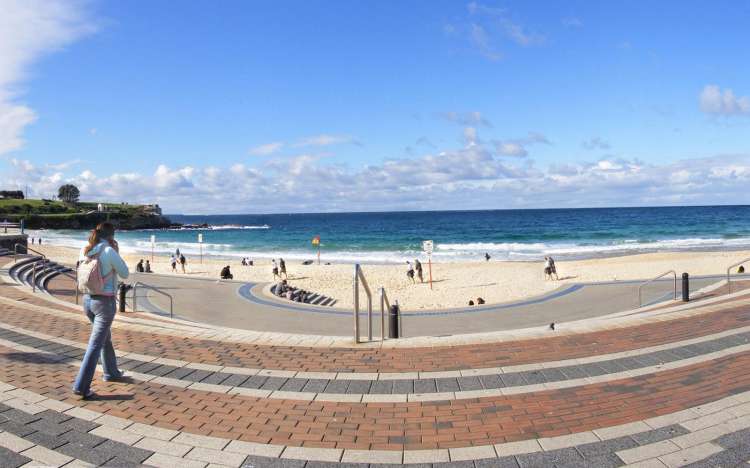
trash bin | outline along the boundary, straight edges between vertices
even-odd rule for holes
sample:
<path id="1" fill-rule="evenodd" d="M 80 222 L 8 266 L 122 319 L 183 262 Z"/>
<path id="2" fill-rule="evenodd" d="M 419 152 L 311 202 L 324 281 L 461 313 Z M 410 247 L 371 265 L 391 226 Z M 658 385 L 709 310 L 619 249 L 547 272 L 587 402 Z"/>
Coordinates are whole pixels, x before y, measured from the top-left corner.
<path id="1" fill-rule="evenodd" d="M 390 305 L 389 314 L 389 338 L 393 339 L 395 338 L 399 338 L 399 328 L 400 310 L 398 304 Z"/>
<path id="2" fill-rule="evenodd" d="M 684 302 L 688 302 L 689 300 L 689 274 L 686 272 L 682 274 L 682 301 Z"/>

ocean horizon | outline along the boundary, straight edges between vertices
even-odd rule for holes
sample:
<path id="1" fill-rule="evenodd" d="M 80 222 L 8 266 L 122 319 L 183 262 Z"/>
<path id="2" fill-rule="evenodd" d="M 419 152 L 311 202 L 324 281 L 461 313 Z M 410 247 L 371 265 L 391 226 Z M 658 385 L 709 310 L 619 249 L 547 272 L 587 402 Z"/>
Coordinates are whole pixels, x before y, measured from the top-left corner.
<path id="1" fill-rule="evenodd" d="M 432 258 L 436 262 L 479 261 L 487 253 L 495 260 L 518 261 L 536 261 L 549 254 L 559 259 L 582 259 L 664 251 L 701 250 L 735 250 L 750 249 L 750 205 L 724 205 L 715 206 L 526 209 L 500 210 L 363 212 L 355 213 L 318 213 L 227 215 L 168 215 L 172 221 L 187 224 L 210 224 L 209 228 L 121 231 L 117 236 L 124 251 L 151 253 L 151 235 L 156 236 L 155 253 L 169 253 L 178 248 L 188 256 L 202 254 L 215 257 L 285 258 L 293 260 L 313 259 L 317 253 L 310 240 L 315 236 L 321 236 L 321 257 L 325 262 L 400 263 L 422 255 L 422 240 L 434 240 L 435 248 Z M 86 239 L 86 232 L 66 230 L 47 230 L 36 234 L 57 245 L 81 247 Z M 198 242 L 198 233 L 203 235 L 202 247 Z"/>

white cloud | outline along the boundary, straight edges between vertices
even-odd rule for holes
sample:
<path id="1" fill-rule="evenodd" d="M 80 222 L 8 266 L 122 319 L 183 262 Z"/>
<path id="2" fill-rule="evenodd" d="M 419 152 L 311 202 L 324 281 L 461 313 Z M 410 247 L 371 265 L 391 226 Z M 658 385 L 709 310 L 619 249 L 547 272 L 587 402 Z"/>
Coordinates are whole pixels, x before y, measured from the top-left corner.
<path id="1" fill-rule="evenodd" d="M 750 115 L 750 97 L 746 96 L 739 97 L 735 95 L 732 89 L 727 88 L 723 90 L 717 85 L 706 85 L 700 94 L 699 99 L 700 110 L 709 114 L 729 116 L 734 115 Z"/>
<path id="2" fill-rule="evenodd" d="M 438 113 L 438 117 L 448 121 L 456 123 L 463 126 L 482 126 L 490 128 L 493 126 L 491 122 L 478 111 L 473 111 L 469 112 L 444 112 Z"/>
<path id="3" fill-rule="evenodd" d="M 581 143 L 583 147 L 588 150 L 606 150 L 611 148 L 611 145 L 606 141 L 600 137 L 597 136 L 585 141 Z"/>
<path id="4" fill-rule="evenodd" d="M 584 26 L 584 24 L 582 20 L 578 18 L 573 16 L 568 16 L 570 17 L 565 17 L 561 19 L 562 25 L 568 28 L 580 28 Z"/>
<path id="5" fill-rule="evenodd" d="M 526 137 L 506 140 L 492 140 L 497 154 L 502 156 L 525 157 L 528 155 L 527 147 L 536 144 L 551 144 L 551 142 L 542 134 L 535 132 L 530 132 Z"/>
<path id="6" fill-rule="evenodd" d="M 284 142 L 274 142 L 265 144 L 254 147 L 249 150 L 249 154 L 253 155 L 262 156 L 267 156 L 275 153 L 281 150 L 284 146 Z"/>
<path id="7" fill-rule="evenodd" d="M 349 143 L 357 145 L 362 145 L 354 137 L 347 135 L 339 135 L 321 134 L 302 139 L 294 145 L 295 147 L 314 146 L 328 146 Z"/>
<path id="8" fill-rule="evenodd" d="M 94 28 L 88 16 L 83 2 L 75 0 L 3 0 L 0 9 L 0 154 L 16 150 L 24 146 L 22 136 L 24 128 L 36 120 L 36 115 L 32 109 L 18 101 L 20 95 L 19 84 L 28 76 L 31 65 L 46 54 L 59 50 L 84 35 L 93 32 Z"/>

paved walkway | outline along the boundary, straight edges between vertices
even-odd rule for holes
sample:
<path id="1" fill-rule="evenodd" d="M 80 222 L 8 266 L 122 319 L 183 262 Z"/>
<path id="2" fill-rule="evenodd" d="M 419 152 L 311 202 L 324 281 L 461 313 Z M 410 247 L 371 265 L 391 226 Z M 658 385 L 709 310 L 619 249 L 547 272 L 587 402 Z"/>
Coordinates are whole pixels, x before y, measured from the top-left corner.
<path id="1" fill-rule="evenodd" d="M 727 294 L 720 289 L 702 302 L 655 307 L 636 315 L 612 314 L 608 319 L 588 318 L 553 332 L 497 332 L 460 345 L 454 337 L 406 338 L 407 347 L 342 346 L 293 345 L 288 336 L 273 344 L 280 335 L 266 333 L 266 344 L 251 332 L 169 320 L 146 313 L 119 314 L 112 331 L 120 365 L 130 373 L 126 382 L 102 382 L 98 373 L 93 386 L 100 396 L 92 401 L 80 401 L 69 392 L 91 328 L 78 309 L 19 286 L 0 282 L 0 467 L 55 466 L 260 467 L 392 466 L 396 464 L 455 467 L 650 466 L 742 466 L 750 459 L 750 289 Z"/>
<path id="2" fill-rule="evenodd" d="M 140 281 L 159 288 L 174 297 L 174 316 L 187 320 L 221 326 L 261 331 L 341 336 L 353 335 L 352 310 L 327 307 L 315 307 L 271 297 L 264 292 L 265 285 L 235 282 L 223 282 L 180 276 L 135 274 L 133 281 Z M 404 336 L 439 336 L 545 326 L 552 322 L 561 323 L 602 316 L 638 308 L 638 281 L 566 285 L 557 290 L 539 297 L 509 303 L 435 311 L 402 311 L 402 328 Z M 139 307 L 163 314 L 169 312 L 169 299 L 143 289 L 139 295 L 147 294 L 146 300 L 140 299 Z M 648 304 L 660 299 L 664 301 L 672 297 L 672 281 L 663 281 L 645 290 L 644 302 Z M 691 287 L 694 291 L 720 281 L 721 277 L 701 277 L 692 279 Z M 373 336 L 380 336 L 379 298 L 373 298 Z M 366 304 L 359 320 L 363 336 L 367 334 Z"/>

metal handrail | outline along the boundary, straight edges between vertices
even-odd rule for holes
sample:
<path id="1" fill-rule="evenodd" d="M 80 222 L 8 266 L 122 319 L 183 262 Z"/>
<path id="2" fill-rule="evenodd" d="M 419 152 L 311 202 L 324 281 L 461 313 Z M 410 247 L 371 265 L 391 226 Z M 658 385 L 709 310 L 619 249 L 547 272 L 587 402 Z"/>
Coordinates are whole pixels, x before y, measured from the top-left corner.
<path id="1" fill-rule="evenodd" d="M 169 294 L 156 287 L 137 281 L 132 285 L 133 289 L 133 296 L 132 311 L 135 312 L 136 310 L 137 294 L 137 290 L 138 286 L 141 286 L 156 292 L 165 296 L 169 298 L 170 302 L 170 318 L 173 318 L 173 297 Z"/>
<path id="2" fill-rule="evenodd" d="M 353 282 L 354 292 L 354 333 L 355 343 L 360 343 L 359 328 L 359 286 L 362 285 L 367 295 L 368 301 L 368 336 L 370 341 L 372 341 L 372 294 L 366 279 L 359 264 L 355 264 L 355 269 Z"/>
<path id="3" fill-rule="evenodd" d="M 32 268 L 32 292 L 36 293 L 36 282 L 37 270 L 37 266 L 40 262 L 43 265 L 49 261 L 45 257 L 44 259 L 38 260 L 33 263 Z"/>
<path id="4" fill-rule="evenodd" d="M 731 289 L 730 274 L 732 268 L 739 266 L 750 261 L 750 257 L 745 259 L 739 262 L 729 266 L 727 269 L 727 275 L 728 293 L 731 293 Z"/>
<path id="5" fill-rule="evenodd" d="M 29 247 L 26 245 L 18 243 L 17 242 L 14 246 L 14 264 L 17 260 L 18 252 L 18 247 L 22 247 L 26 249 L 26 253 L 27 255 L 29 250 L 30 251 L 34 252 L 40 255 L 44 258 L 47 259 L 46 255 L 34 249 Z"/>
<path id="6" fill-rule="evenodd" d="M 386 293 L 384 287 L 381 287 L 379 291 L 380 291 L 380 298 L 381 320 L 381 342 L 385 340 L 385 311 L 390 311 L 391 306 Z"/>
<path id="7" fill-rule="evenodd" d="M 642 288 L 652 282 L 658 279 L 671 273 L 674 275 L 674 286 L 673 299 L 676 300 L 677 298 L 677 276 L 675 270 L 669 270 L 641 284 L 638 289 L 639 303 L 639 307 L 643 306 L 642 305 Z"/>
<path id="8" fill-rule="evenodd" d="M 75 291 L 75 303 L 78 304 L 79 302 L 79 297 L 78 280 L 77 273 L 78 273 L 77 269 L 75 270 L 76 274 L 75 276 L 68 272 L 63 271 L 58 274 L 60 274 L 66 276 L 67 276 L 75 281 L 74 289 Z"/>

